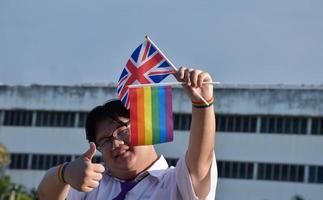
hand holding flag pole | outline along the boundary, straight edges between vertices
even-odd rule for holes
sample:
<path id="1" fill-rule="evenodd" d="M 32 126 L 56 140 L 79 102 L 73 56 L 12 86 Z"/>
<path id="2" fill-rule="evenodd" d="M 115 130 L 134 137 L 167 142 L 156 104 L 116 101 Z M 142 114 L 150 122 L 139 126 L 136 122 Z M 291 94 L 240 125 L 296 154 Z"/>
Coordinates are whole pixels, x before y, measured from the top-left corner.
<path id="1" fill-rule="evenodd" d="M 117 91 L 119 98 L 125 107 L 128 109 L 130 108 L 129 97 L 129 90 L 128 90 L 130 86 L 137 87 L 133 84 L 139 84 L 142 86 L 160 86 L 167 85 L 184 84 L 182 83 L 159 83 L 164 79 L 170 74 L 177 75 L 182 68 L 178 70 L 175 66 L 161 51 L 151 40 L 147 35 L 146 40 L 135 49 L 128 60 L 124 69 L 123 69 L 118 81 L 117 87 Z M 191 88 L 195 96 L 200 99 L 206 103 L 205 99 L 194 89 L 196 88 Z M 206 81 L 202 84 L 219 84 L 219 82 Z M 182 80 L 181 78 L 176 80 Z"/>
<path id="2" fill-rule="evenodd" d="M 165 59 L 171 66 L 175 71 L 179 71 L 178 70 L 175 66 L 165 55 L 151 39 L 150 39 L 147 34 L 145 37 L 157 50 Z M 133 87 L 148 86 L 160 86 L 169 85 L 186 84 L 183 82 L 167 82 L 169 83 L 148 84 L 132 85 L 127 86 L 129 87 Z M 206 104 L 208 104 L 204 97 L 203 97 L 198 93 L 194 90 L 192 91 Z M 220 82 L 205 82 L 202 84 L 220 84 Z"/>
<path id="3" fill-rule="evenodd" d="M 190 82 L 183 76 L 184 68 L 177 69 L 175 66 L 161 51 L 151 40 L 147 35 L 146 40 L 135 49 L 128 60 L 119 78 L 117 86 L 117 90 L 119 98 L 125 107 L 130 110 L 131 136 L 131 143 L 134 145 L 141 145 L 162 143 L 172 141 L 173 137 L 172 112 L 171 85 L 176 85 L 185 84 L 183 89 L 187 89 L 188 94 L 191 98 L 200 99 L 206 104 L 208 104 L 201 94 L 201 93 L 195 90 L 195 87 L 189 87 L 190 83 L 196 87 L 196 82 Z M 200 72 L 198 85 L 204 84 L 221 84 L 218 82 L 211 82 L 212 78 L 202 77 Z M 176 75 L 178 82 L 159 83 L 170 74 Z M 207 90 L 210 94 L 210 87 L 203 87 L 201 91 L 203 95 Z M 195 75 L 197 75 L 195 70 Z"/>

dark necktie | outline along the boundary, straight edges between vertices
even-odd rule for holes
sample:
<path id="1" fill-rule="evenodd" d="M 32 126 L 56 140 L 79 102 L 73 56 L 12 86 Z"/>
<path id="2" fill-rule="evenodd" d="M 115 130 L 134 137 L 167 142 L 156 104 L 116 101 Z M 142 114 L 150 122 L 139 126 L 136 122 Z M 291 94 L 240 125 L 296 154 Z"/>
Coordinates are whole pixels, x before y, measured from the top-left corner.
<path id="1" fill-rule="evenodd" d="M 119 194 L 114 198 L 112 199 L 115 200 L 124 200 L 126 196 L 127 193 L 137 184 L 142 180 L 149 174 L 147 173 L 138 180 L 134 181 L 130 181 L 120 182 L 121 188 L 121 190 Z"/>
<path id="2" fill-rule="evenodd" d="M 135 182 L 130 181 L 126 181 L 124 182 L 120 182 L 121 186 L 121 192 L 112 200 L 124 200 L 126 195 L 137 183 Z"/>

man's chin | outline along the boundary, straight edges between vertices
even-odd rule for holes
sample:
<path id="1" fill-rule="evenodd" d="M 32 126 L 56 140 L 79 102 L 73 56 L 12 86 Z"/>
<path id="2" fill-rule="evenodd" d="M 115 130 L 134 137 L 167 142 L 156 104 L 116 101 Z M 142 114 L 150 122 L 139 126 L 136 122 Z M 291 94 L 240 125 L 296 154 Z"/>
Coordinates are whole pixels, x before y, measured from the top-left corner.
<path id="1" fill-rule="evenodd" d="M 114 160 L 116 164 L 119 168 L 126 169 L 130 169 L 132 165 L 133 167 L 134 159 L 132 153 L 129 151 L 128 151 L 124 153 L 115 157 Z"/>

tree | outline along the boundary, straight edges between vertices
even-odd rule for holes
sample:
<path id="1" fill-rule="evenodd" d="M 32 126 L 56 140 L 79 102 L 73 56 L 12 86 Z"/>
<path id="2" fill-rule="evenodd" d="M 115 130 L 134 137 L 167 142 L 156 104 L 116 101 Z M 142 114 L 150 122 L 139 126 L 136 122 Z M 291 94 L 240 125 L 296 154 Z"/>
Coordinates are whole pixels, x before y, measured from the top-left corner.
<path id="1" fill-rule="evenodd" d="M 11 195 L 16 200 L 30 200 L 34 199 L 32 197 L 26 190 L 22 185 L 17 185 L 11 182 L 10 177 L 5 175 L 4 170 L 6 166 L 10 163 L 10 156 L 5 146 L 1 144 L 0 145 L 0 200 L 9 200 Z"/>
<path id="2" fill-rule="evenodd" d="M 9 154 L 7 150 L 4 145 L 0 144 L 0 199 L 6 199 L 6 196 L 8 199 L 8 194 L 10 193 L 11 185 L 11 181 L 9 176 L 5 176 L 4 173 L 5 166 L 9 164 L 10 163 L 10 159 Z"/>
<path id="3" fill-rule="evenodd" d="M 4 167 L 10 163 L 10 156 L 5 146 L 0 143 L 0 176 L 1 178 L 4 174 Z"/>
<path id="4" fill-rule="evenodd" d="M 10 194 L 11 184 L 10 177 L 8 176 L 3 176 L 1 177 L 0 178 L 0 198 L 1 200 L 7 196 L 8 196 L 9 192 Z"/>
<path id="5" fill-rule="evenodd" d="M 24 186 L 11 183 L 10 178 L 9 176 L 2 176 L 4 177 L 0 178 L 0 200 L 8 200 L 12 199 L 19 200 L 36 200 L 37 198 L 38 197 L 34 194 L 30 194 L 26 189 Z"/>
<path id="6" fill-rule="evenodd" d="M 12 199 L 19 200 L 30 200 L 37 199 L 36 192 L 34 191 L 28 192 L 24 186 L 12 183 L 9 176 L 6 176 L 4 172 L 5 167 L 10 163 L 10 155 L 4 145 L 0 144 L 0 200 L 8 200 L 14 198 Z"/>

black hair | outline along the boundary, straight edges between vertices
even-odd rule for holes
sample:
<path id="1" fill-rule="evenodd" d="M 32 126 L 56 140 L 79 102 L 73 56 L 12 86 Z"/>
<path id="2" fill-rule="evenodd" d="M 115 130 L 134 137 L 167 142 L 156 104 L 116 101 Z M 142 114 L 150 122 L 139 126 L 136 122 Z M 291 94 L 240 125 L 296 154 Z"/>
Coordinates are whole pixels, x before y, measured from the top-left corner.
<path id="1" fill-rule="evenodd" d="M 115 121 L 119 121 L 117 117 L 121 117 L 130 118 L 130 112 L 123 105 L 121 101 L 116 99 L 112 99 L 104 104 L 96 107 L 90 111 L 91 112 L 87 115 L 85 131 L 86 131 L 86 137 L 89 142 L 95 142 L 96 130 L 98 124 L 104 120 L 109 119 L 111 119 Z"/>

